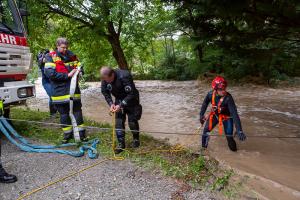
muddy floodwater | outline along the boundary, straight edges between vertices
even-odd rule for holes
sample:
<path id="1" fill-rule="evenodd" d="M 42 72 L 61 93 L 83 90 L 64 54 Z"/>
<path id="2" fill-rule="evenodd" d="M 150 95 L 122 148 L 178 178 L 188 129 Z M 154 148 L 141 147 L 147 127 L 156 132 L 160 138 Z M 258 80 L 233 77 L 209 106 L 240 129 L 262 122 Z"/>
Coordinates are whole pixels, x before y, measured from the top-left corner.
<path id="1" fill-rule="evenodd" d="M 250 136 L 254 135 L 269 136 L 300 136 L 300 87 L 284 89 L 273 89 L 261 86 L 250 85 L 239 87 L 234 86 L 227 89 L 233 96 L 238 107 L 244 131 L 249 137 L 246 142 L 241 142 L 237 141 L 239 150 L 237 153 L 230 152 L 227 147 L 225 138 L 221 137 L 212 137 L 209 144 L 209 152 L 219 160 L 232 167 L 247 173 L 256 175 L 272 181 L 279 187 L 283 186 L 294 193 L 295 197 L 299 197 L 300 185 L 300 139 L 256 138 Z M 140 90 L 141 102 L 143 106 L 143 114 L 141 122 L 141 129 L 146 132 L 170 132 L 193 133 L 198 126 L 199 128 L 198 115 L 202 101 L 209 90 L 209 84 L 199 83 L 196 81 L 186 81 L 182 82 L 170 81 L 136 81 L 137 88 Z M 90 87 L 82 91 L 82 99 L 84 115 L 89 118 L 97 121 L 110 123 L 111 119 L 108 113 L 108 107 L 100 91 L 100 83 L 88 83 Z M 168 139 L 170 143 L 174 144 L 179 143 L 195 150 L 199 149 L 200 143 L 200 137 L 194 135 L 188 136 L 156 134 L 152 134 L 155 138 Z M 46 94 L 42 88 L 40 79 L 36 82 L 37 98 L 29 101 L 29 107 L 43 110 L 47 110 L 47 98 Z"/>

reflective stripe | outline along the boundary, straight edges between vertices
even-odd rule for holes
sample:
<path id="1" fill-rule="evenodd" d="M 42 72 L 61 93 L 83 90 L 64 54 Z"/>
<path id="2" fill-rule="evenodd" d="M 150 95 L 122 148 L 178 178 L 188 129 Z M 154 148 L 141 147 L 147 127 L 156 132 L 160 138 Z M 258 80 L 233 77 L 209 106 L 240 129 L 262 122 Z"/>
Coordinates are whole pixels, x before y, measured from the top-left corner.
<path id="1" fill-rule="evenodd" d="M 62 96 L 52 96 L 51 98 L 53 102 L 68 102 L 70 99 L 70 95 L 64 95 Z M 81 94 L 74 94 L 74 99 L 79 99 L 81 98 Z"/>
<path id="2" fill-rule="evenodd" d="M 73 129 L 72 128 L 72 126 L 70 126 L 62 128 L 64 132 L 65 131 Z"/>
<path id="3" fill-rule="evenodd" d="M 45 62 L 45 68 L 55 68 L 56 66 L 56 64 L 51 62 L 47 62 L 46 64 Z"/>
<path id="4" fill-rule="evenodd" d="M 81 94 L 74 94 L 74 98 L 76 99 L 80 99 L 81 98 Z"/>
<path id="5" fill-rule="evenodd" d="M 2 116 L 4 113 L 4 107 L 3 100 L 0 100 L 0 110 Z"/>
<path id="6" fill-rule="evenodd" d="M 68 63 L 64 63 L 66 67 L 67 66 L 71 66 L 75 63 L 71 62 L 66 62 Z"/>
<path id="7" fill-rule="evenodd" d="M 55 100 L 57 101 L 52 100 L 53 103 L 67 103 L 71 100 L 67 99 L 65 100 Z"/>
<path id="8" fill-rule="evenodd" d="M 78 126 L 78 130 L 80 131 L 84 131 L 86 129 L 84 128 L 85 126 L 86 125 L 82 124 Z"/>
<path id="9" fill-rule="evenodd" d="M 70 99 L 70 95 L 64 95 L 62 96 L 52 96 L 51 98 L 53 101 L 62 100 Z"/>
<path id="10" fill-rule="evenodd" d="M 64 133 L 71 133 L 73 131 L 73 127 L 71 126 L 66 126 L 68 127 L 63 127 L 62 129 Z"/>
<path id="11" fill-rule="evenodd" d="M 82 64 L 78 61 L 71 61 L 73 62 L 68 62 L 64 64 L 67 66 L 72 66 L 76 67 Z"/>
<path id="12" fill-rule="evenodd" d="M 61 58 L 58 56 L 52 56 L 52 58 L 54 62 L 61 61 Z"/>

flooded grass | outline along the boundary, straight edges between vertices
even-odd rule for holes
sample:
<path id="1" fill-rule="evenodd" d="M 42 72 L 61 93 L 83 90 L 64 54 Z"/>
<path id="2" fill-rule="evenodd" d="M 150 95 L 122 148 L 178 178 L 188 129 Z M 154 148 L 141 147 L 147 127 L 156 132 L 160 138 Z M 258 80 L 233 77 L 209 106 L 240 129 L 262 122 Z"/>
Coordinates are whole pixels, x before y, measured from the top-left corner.
<path id="1" fill-rule="evenodd" d="M 153 137 L 145 134 L 141 134 L 141 139 L 142 143 L 140 149 L 130 149 L 130 148 L 121 154 L 121 155 L 147 170 L 157 173 L 161 173 L 166 176 L 172 177 L 185 182 L 190 187 L 198 189 L 204 189 L 216 191 L 224 190 L 225 192 L 229 187 L 230 179 L 233 174 L 232 171 L 221 169 L 217 161 L 207 156 L 200 156 L 192 152 L 188 149 L 184 149 L 178 145 L 169 145 L 166 141 L 154 139 Z M 14 121 L 13 123 L 16 130 L 24 136 L 35 140 L 39 140 L 44 143 L 58 144 L 62 137 L 62 133 L 59 126 L 38 124 L 31 122 L 26 122 Z M 50 118 L 47 112 L 34 111 L 27 109 L 13 108 L 11 112 L 11 118 L 16 119 L 54 123 L 59 123 L 59 118 Z M 108 157 L 113 156 L 111 145 L 111 131 L 99 131 L 96 129 L 88 129 L 89 136 L 92 138 L 100 138 L 100 146 L 98 144 L 99 156 Z M 110 128 L 109 124 L 102 124 L 89 120 L 85 120 L 85 126 L 92 126 L 102 128 Z M 131 134 L 127 132 L 126 143 L 129 148 L 131 141 Z"/>

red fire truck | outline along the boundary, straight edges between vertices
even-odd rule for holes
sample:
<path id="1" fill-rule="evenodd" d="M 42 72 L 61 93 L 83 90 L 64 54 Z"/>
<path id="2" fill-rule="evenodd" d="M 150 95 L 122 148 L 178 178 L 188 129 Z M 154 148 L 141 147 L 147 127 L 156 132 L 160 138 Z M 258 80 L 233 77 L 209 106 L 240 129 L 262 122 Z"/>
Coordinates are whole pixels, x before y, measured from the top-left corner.
<path id="1" fill-rule="evenodd" d="M 26 79 L 29 72 L 32 66 L 33 56 L 27 43 L 26 37 L 26 33 L 20 12 L 16 3 L 15 0 L 0 0 L 0 99 L 4 101 L 4 105 L 7 111 L 9 110 L 9 106 L 13 104 L 16 105 L 24 103 L 28 98 L 35 96 L 35 90 L 34 85 L 29 83 Z"/>

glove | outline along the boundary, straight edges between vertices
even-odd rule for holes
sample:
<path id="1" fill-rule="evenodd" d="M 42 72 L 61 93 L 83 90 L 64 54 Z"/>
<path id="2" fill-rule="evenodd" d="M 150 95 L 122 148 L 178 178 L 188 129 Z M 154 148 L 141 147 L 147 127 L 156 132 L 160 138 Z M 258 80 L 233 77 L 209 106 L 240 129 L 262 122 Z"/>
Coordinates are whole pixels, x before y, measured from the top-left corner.
<path id="1" fill-rule="evenodd" d="M 74 62 L 75 67 L 82 67 L 82 66 L 81 62 L 77 61 Z"/>
<path id="2" fill-rule="evenodd" d="M 80 62 L 78 62 L 77 65 L 77 67 L 80 67 L 80 73 L 82 77 L 85 73 L 84 72 L 84 65 Z"/>
<path id="3" fill-rule="evenodd" d="M 244 131 L 239 131 L 237 132 L 236 133 L 236 134 L 238 137 L 240 141 L 242 141 L 246 140 L 247 137 L 246 136 L 243 132 Z"/>
<path id="4" fill-rule="evenodd" d="M 204 116 L 203 116 L 201 117 L 200 118 L 200 122 L 202 126 L 204 124 L 206 120 Z"/>

